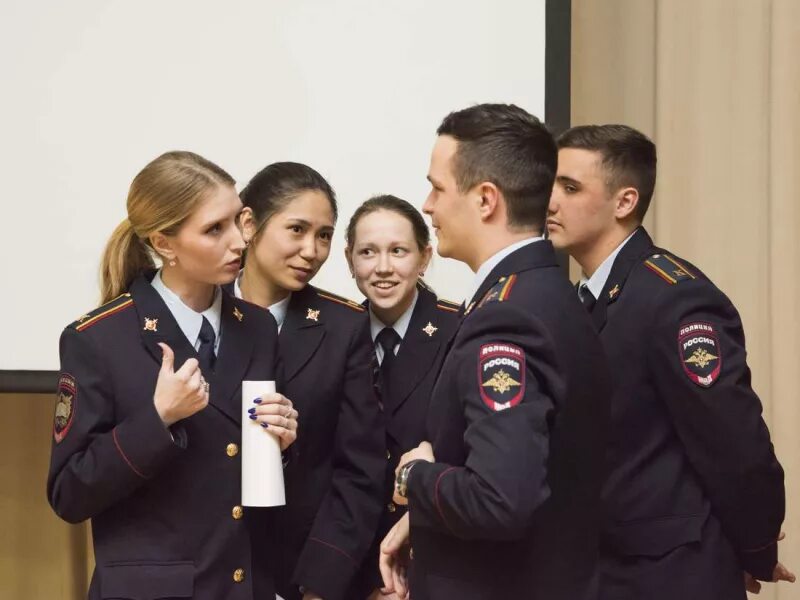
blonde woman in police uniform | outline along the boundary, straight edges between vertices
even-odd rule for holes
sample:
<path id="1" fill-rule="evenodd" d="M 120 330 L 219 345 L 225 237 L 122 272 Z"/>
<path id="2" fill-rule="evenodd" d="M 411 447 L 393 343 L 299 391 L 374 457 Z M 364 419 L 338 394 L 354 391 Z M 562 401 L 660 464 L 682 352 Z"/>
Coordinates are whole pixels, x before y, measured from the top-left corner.
<path id="1" fill-rule="evenodd" d="M 214 164 L 190 152 L 170 152 L 152 161 L 134 178 L 127 201 L 128 217 L 117 227 L 106 248 L 102 268 L 104 305 L 67 326 L 60 341 L 61 365 L 47 493 L 56 514 L 73 524 L 91 518 L 96 565 L 89 591 L 89 599 L 128 598 L 262 599 L 274 597 L 273 573 L 266 557 L 269 531 L 264 526 L 267 509 L 242 509 L 240 502 L 240 381 L 279 379 L 276 323 L 267 313 L 227 295 L 218 287 L 236 278 L 244 246 L 237 220 L 242 206 L 230 175 Z M 253 416 L 287 448 L 296 438 L 297 414 L 289 400 L 278 393 L 255 399 Z M 162 257 L 164 267 L 155 272 L 152 254 Z"/>

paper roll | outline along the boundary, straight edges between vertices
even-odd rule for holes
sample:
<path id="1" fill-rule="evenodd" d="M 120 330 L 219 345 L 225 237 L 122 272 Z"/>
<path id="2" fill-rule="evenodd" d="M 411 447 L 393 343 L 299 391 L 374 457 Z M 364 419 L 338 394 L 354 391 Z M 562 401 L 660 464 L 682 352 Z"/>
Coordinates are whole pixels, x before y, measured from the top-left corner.
<path id="1" fill-rule="evenodd" d="M 257 406 L 252 401 L 265 393 L 275 393 L 275 381 L 242 381 L 242 408 L 241 489 L 243 506 L 258 507 L 285 506 L 285 493 L 281 453 L 279 439 L 257 421 L 250 419 L 248 410 Z"/>

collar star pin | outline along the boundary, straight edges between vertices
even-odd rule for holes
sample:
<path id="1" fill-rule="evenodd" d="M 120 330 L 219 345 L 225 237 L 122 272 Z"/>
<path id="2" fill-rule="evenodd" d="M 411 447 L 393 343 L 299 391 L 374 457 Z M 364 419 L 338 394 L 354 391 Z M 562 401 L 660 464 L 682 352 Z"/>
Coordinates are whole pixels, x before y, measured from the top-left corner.
<path id="1" fill-rule="evenodd" d="M 308 308 L 306 318 L 307 320 L 311 320 L 317 322 L 319 317 L 320 311 L 319 309 L 314 309 Z"/>
<path id="2" fill-rule="evenodd" d="M 154 318 L 144 317 L 144 328 L 143 326 L 144 331 L 148 331 L 157 332 L 157 326 L 158 318 Z"/>
<path id="3" fill-rule="evenodd" d="M 434 333 L 439 329 L 436 327 L 429 321 L 428 324 L 421 330 L 425 333 L 430 337 L 432 337 Z"/>
<path id="4" fill-rule="evenodd" d="M 243 314 L 239 311 L 238 307 L 234 307 L 233 314 L 233 315 L 240 323 L 243 319 Z"/>
<path id="5" fill-rule="evenodd" d="M 619 286 L 617 283 L 609 292 L 609 299 L 612 300 L 617 296 L 620 290 Z"/>

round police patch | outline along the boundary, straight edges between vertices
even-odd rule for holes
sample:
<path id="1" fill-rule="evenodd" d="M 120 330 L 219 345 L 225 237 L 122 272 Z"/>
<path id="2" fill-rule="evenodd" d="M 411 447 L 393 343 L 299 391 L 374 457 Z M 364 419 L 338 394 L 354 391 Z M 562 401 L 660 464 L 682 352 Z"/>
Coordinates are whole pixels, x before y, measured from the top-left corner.
<path id="1" fill-rule="evenodd" d="M 77 388 L 75 380 L 73 376 L 67 373 L 61 373 L 59 379 L 55 412 L 53 434 L 56 443 L 60 443 L 67 434 L 72 424 L 75 411 L 77 396 Z"/>
<path id="2" fill-rule="evenodd" d="M 692 382 L 702 387 L 709 387 L 718 379 L 721 369 L 722 357 L 717 335 L 712 324 L 704 322 L 694 322 L 680 325 L 678 338 L 679 354 L 685 373 Z"/>
<path id="3" fill-rule="evenodd" d="M 524 395 L 525 385 L 525 355 L 523 350 L 516 345 L 500 342 L 485 344 L 480 347 L 478 365 L 478 384 L 481 398 L 486 406 L 494 411 L 502 411 L 518 404 Z"/>

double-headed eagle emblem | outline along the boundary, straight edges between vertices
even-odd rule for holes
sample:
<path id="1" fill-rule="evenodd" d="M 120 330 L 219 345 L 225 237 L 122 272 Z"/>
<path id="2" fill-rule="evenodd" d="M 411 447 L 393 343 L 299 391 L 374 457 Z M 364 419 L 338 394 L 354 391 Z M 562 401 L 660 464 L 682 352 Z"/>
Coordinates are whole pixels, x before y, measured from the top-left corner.
<path id="1" fill-rule="evenodd" d="M 717 359 L 718 357 L 708 352 L 703 348 L 698 348 L 689 358 L 684 361 L 687 363 L 694 364 L 701 369 L 707 367 L 712 361 Z"/>
<path id="2" fill-rule="evenodd" d="M 522 385 L 519 382 L 515 381 L 508 373 L 503 370 L 499 370 L 487 381 L 482 384 L 485 387 L 492 387 L 495 392 L 503 394 L 510 390 L 513 387 Z"/>

